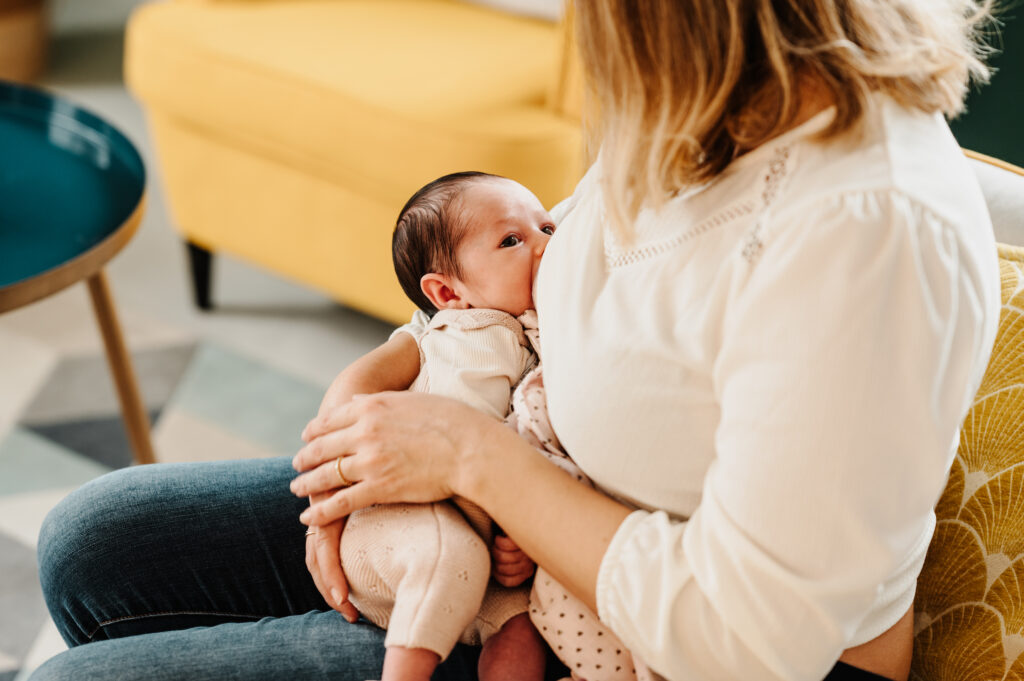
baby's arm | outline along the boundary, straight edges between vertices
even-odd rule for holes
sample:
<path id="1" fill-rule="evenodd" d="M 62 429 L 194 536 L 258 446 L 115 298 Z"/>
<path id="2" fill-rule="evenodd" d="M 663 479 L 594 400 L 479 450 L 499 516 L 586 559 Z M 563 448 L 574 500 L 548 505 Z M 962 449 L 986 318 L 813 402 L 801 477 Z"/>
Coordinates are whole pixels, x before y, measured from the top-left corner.
<path id="1" fill-rule="evenodd" d="M 343 370 L 334 380 L 326 392 L 317 415 L 321 416 L 346 403 L 355 395 L 407 389 L 415 379 L 420 369 L 419 351 L 413 336 L 408 333 L 396 333 L 387 342 L 358 359 Z M 307 431 L 303 431 L 303 439 L 307 440 Z"/>

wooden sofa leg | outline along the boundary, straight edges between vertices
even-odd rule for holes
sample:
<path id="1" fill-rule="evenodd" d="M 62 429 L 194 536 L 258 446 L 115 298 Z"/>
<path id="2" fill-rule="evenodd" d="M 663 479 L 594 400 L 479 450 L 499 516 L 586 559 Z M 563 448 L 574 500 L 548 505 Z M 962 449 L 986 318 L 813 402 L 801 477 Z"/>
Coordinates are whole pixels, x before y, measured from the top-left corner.
<path id="1" fill-rule="evenodd" d="M 189 262 L 192 279 L 195 305 L 201 310 L 206 311 L 213 309 L 210 297 L 210 290 L 212 259 L 212 252 L 194 243 L 186 241 Z"/>

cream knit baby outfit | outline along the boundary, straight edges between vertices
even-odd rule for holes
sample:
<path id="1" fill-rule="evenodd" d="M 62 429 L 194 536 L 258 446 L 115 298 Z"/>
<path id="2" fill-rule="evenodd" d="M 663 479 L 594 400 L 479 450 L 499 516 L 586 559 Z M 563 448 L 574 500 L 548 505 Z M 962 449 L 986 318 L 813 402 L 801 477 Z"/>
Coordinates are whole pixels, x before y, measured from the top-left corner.
<path id="1" fill-rule="evenodd" d="M 461 498 L 447 503 L 377 505 L 352 514 L 345 525 L 341 546 L 342 563 L 350 588 L 350 599 L 364 617 L 387 630 L 385 646 L 429 649 L 445 659 L 456 643 L 482 644 L 513 616 L 527 611 L 528 593 L 526 587 L 509 589 L 490 582 L 489 547 L 493 537 L 491 520 L 479 507 Z M 493 309 L 441 310 L 426 325 L 403 327 L 402 331 L 412 333 L 420 349 L 420 373 L 410 389 L 456 398 L 499 419 L 507 414 L 512 388 L 535 362 L 520 324 L 510 315 Z"/>

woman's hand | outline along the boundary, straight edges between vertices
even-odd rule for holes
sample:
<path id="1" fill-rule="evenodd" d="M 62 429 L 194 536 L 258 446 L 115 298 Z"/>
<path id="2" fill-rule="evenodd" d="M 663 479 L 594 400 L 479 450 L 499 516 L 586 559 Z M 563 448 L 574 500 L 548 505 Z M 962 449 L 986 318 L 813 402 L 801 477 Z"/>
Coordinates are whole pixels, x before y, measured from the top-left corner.
<path id="1" fill-rule="evenodd" d="M 535 573 L 536 564 L 510 538 L 503 534 L 497 534 L 491 547 L 492 567 L 492 576 L 500 584 L 506 587 L 516 587 L 523 583 Z"/>
<path id="2" fill-rule="evenodd" d="M 466 470 L 466 459 L 496 441 L 515 434 L 494 419 L 458 401 L 433 395 L 407 392 L 387 392 L 353 398 L 350 402 L 315 419 L 303 434 L 309 443 L 294 457 L 293 466 L 302 473 L 291 483 L 291 490 L 298 496 L 318 495 L 314 504 L 299 517 L 307 525 L 324 526 L 360 508 L 379 503 L 410 502 L 429 502 L 449 498 L 461 487 L 460 475 Z M 349 486 L 327 496 L 341 484 Z"/>
<path id="3" fill-rule="evenodd" d="M 359 615 L 356 609 L 348 600 L 348 584 L 341 566 L 340 555 L 340 540 L 346 519 L 342 518 L 323 526 L 310 527 L 311 533 L 307 535 L 306 548 L 306 565 L 318 590 L 327 602 L 350 622 L 355 622 Z M 312 496 L 311 503 L 317 501 L 317 496 Z"/>
<path id="4" fill-rule="evenodd" d="M 631 510 L 597 491 L 572 479 L 501 422 L 456 400 L 409 391 L 380 393 L 354 399 L 331 413 L 315 419 L 307 431 L 308 443 L 296 456 L 292 464 L 301 474 L 292 483 L 291 490 L 299 496 L 322 495 L 299 518 L 305 525 L 324 526 L 359 509 L 378 503 L 438 501 L 456 494 L 480 505 L 520 548 L 595 612 L 598 568 L 612 538 Z M 335 492 L 340 482 L 351 485 Z"/>

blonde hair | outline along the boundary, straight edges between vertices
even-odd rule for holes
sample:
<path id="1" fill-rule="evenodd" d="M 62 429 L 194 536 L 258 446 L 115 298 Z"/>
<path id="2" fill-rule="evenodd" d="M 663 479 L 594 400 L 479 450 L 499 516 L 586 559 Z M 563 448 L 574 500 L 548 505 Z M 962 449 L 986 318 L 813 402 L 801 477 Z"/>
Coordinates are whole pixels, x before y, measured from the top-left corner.
<path id="1" fill-rule="evenodd" d="M 584 0 L 575 3 L 577 33 L 587 77 L 589 101 L 598 121 L 592 129 L 601 148 L 602 180 L 609 217 L 628 238 L 629 226 L 643 206 L 659 206 L 684 186 L 710 179 L 723 171 L 733 159 L 793 126 L 808 91 L 819 91 L 837 112 L 832 123 L 820 136 L 824 139 L 847 131 L 861 119 L 870 91 L 886 93 L 905 107 L 952 116 L 960 112 L 971 79 L 986 80 L 989 72 L 981 59 L 987 49 L 978 38 L 990 15 L 991 0 L 653 0 Z"/>

